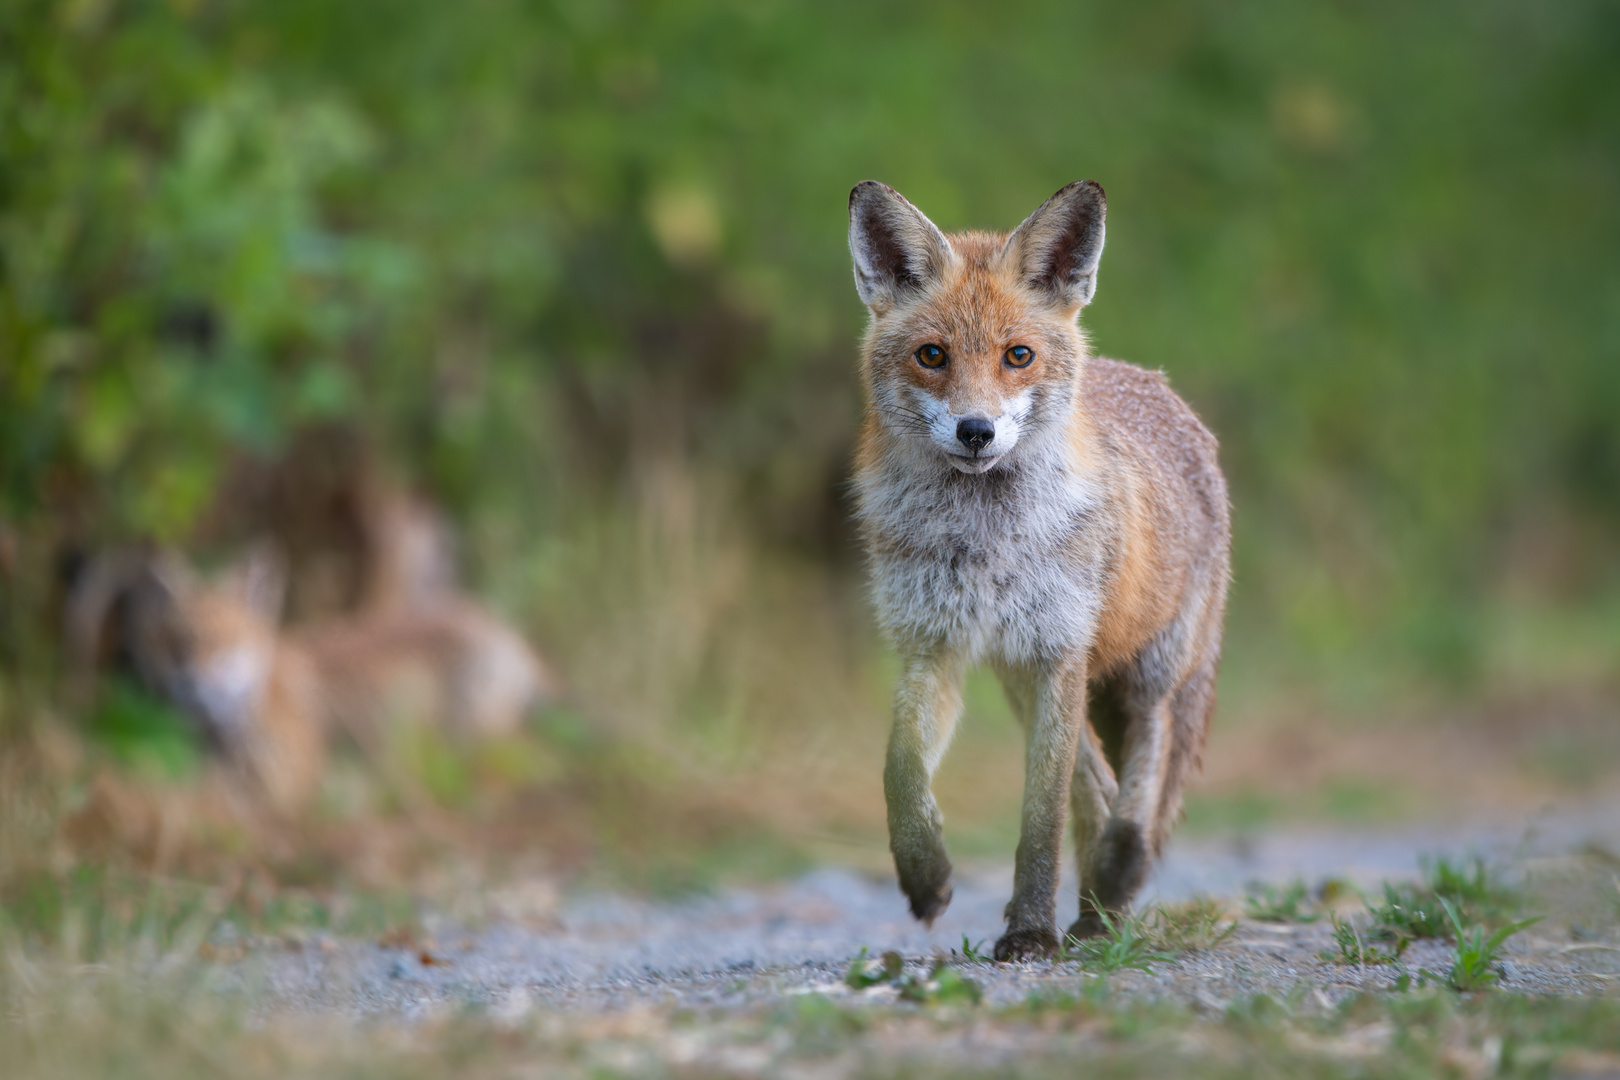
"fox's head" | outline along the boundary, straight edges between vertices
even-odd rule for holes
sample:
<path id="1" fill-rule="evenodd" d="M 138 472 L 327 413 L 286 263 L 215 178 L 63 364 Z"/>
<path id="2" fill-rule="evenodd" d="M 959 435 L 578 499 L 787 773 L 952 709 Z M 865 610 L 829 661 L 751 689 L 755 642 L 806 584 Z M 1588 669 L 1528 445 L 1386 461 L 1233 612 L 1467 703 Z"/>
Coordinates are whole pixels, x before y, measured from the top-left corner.
<path id="1" fill-rule="evenodd" d="M 1059 427 L 1071 408 L 1086 346 L 1076 316 L 1092 297 L 1104 239 L 1104 190 L 1092 180 L 1064 186 L 1009 235 L 969 232 L 947 236 L 899 193 L 875 180 L 853 188 L 850 201 L 850 240 L 857 291 L 873 316 L 866 344 L 866 378 L 875 420 L 902 442 L 916 445 L 964 473 L 986 473 L 1045 427 Z"/>
<path id="2" fill-rule="evenodd" d="M 189 567 L 170 556 L 154 566 L 132 615 L 130 652 L 144 681 L 182 707 L 213 746 L 228 754 L 237 753 L 256 728 L 275 657 L 284 575 L 280 561 L 267 551 L 257 551 L 214 580 L 201 580 Z"/>

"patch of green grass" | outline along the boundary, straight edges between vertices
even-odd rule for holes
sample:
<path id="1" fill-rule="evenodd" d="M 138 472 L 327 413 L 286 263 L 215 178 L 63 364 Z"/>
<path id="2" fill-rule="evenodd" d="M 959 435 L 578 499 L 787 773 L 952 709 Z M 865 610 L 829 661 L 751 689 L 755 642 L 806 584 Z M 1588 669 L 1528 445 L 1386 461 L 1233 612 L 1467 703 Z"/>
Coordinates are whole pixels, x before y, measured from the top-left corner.
<path id="1" fill-rule="evenodd" d="M 181 942 L 200 942 L 223 931 L 228 937 L 298 935 L 313 931 L 372 938 L 416 922 L 417 902 L 403 891 L 342 890 L 323 895 L 305 889 L 264 887 L 249 883 L 225 887 L 140 874 L 101 865 L 83 864 L 65 872 L 35 871 L 13 875 L 0 886 L 0 937 L 28 951 L 67 959 L 74 963 L 102 963 L 134 951 L 147 955 L 175 950 Z"/>
<path id="2" fill-rule="evenodd" d="M 1370 906 L 1373 931 L 1383 940 L 1430 938 L 1447 936 L 1448 931 L 1438 899 L 1421 887 L 1409 884 L 1394 884 L 1386 882 L 1383 887 L 1384 898 L 1382 902 Z"/>
<path id="3" fill-rule="evenodd" d="M 25 949 L 44 950 L 75 963 L 99 963 L 125 954 L 132 948 L 147 954 L 167 952 L 183 941 L 200 941 L 225 913 L 229 898 L 204 886 L 123 873 L 99 866 L 83 865 L 60 874 L 40 871 L 12 877 L 0 894 L 0 935 Z"/>
<path id="4" fill-rule="evenodd" d="M 1099 912 L 1105 927 L 1105 934 L 1083 940 L 1068 939 L 1059 953 L 1060 959 L 1079 962 L 1088 972 L 1104 974 L 1126 969 L 1150 970 L 1154 963 L 1174 960 L 1181 953 L 1215 948 L 1236 932 L 1236 921 L 1225 921 L 1225 907 L 1211 897 L 1197 897 L 1178 904 L 1157 904 L 1141 914 L 1127 913 L 1115 915 Z"/>
<path id="5" fill-rule="evenodd" d="M 108 749 L 115 759 L 140 772 L 166 780 L 180 780 L 194 775 L 202 762 L 193 727 L 179 711 L 165 701 L 148 693 L 132 681 L 120 678 L 107 680 L 99 703 L 88 719 L 87 727 L 93 738 Z"/>
<path id="6" fill-rule="evenodd" d="M 898 987 L 901 999 L 923 1004 L 980 1004 L 982 1000 L 982 989 L 976 981 L 963 975 L 952 967 L 942 958 L 937 957 L 927 977 L 907 976 L 900 981 Z"/>
<path id="7" fill-rule="evenodd" d="M 1067 939 L 1060 952 L 1060 959 L 1079 962 L 1089 972 L 1105 974 L 1127 969 L 1150 971 L 1154 963 L 1173 960 L 1175 955 L 1162 949 L 1143 917 L 1127 913 L 1112 915 L 1099 909 L 1098 913 L 1105 927 L 1104 934 L 1082 940 Z"/>
<path id="8" fill-rule="evenodd" d="M 893 981 L 900 977 L 904 968 L 904 958 L 898 951 L 887 951 L 877 958 L 870 958 L 868 950 L 864 945 L 847 968 L 844 981 L 847 986 L 857 991 Z"/>
<path id="9" fill-rule="evenodd" d="M 1542 919 L 1537 917 L 1506 924 L 1488 935 L 1485 927 L 1477 924 L 1466 926 L 1456 904 L 1446 897 L 1440 901 L 1451 924 L 1456 940 L 1452 965 L 1444 977 L 1425 970 L 1424 975 L 1443 982 L 1461 993 L 1493 988 L 1499 981 L 1497 965 L 1503 947 L 1508 938 Z"/>
<path id="10" fill-rule="evenodd" d="M 1284 923 L 1305 923 L 1317 921 L 1321 917 L 1320 912 L 1313 910 L 1308 888 L 1302 880 L 1296 879 L 1284 886 L 1264 885 L 1252 889 L 1244 901 L 1245 913 L 1249 918 L 1260 921 Z"/>
<path id="11" fill-rule="evenodd" d="M 964 933 L 960 950 L 952 949 L 952 955 L 959 956 L 964 962 L 983 964 L 995 963 L 992 953 L 984 950 L 986 942 L 982 940 L 976 944 Z"/>
<path id="12" fill-rule="evenodd" d="M 348 889 L 325 895 L 298 889 L 279 889 L 261 897 L 250 895 L 236 899 L 224 913 L 223 919 L 252 933 L 272 934 L 314 930 L 368 938 L 384 935 L 415 924 L 419 916 L 416 898 L 401 890 L 379 891 Z"/>
<path id="13" fill-rule="evenodd" d="M 1424 880 L 1419 883 L 1384 883 L 1382 902 L 1369 905 L 1373 933 L 1382 939 L 1451 937 L 1453 926 L 1446 913 L 1446 904 L 1452 904 L 1470 920 L 1485 923 L 1498 922 L 1513 911 L 1520 900 L 1519 894 L 1502 883 L 1478 857 L 1466 863 L 1440 858 L 1426 865 Z"/>
<path id="14" fill-rule="evenodd" d="M 1362 930 L 1350 919 L 1341 920 L 1336 913 L 1331 913 L 1335 951 L 1325 951 L 1318 954 L 1325 961 L 1357 966 L 1394 964 L 1405 952 L 1411 939 L 1403 936 L 1396 938 L 1393 946 L 1382 946 L 1369 942 Z"/>
<path id="15" fill-rule="evenodd" d="M 926 977 L 906 973 L 904 958 L 897 951 L 887 951 L 877 958 L 870 958 L 864 946 L 847 969 L 844 982 L 850 988 L 859 991 L 882 985 L 894 987 L 902 1000 L 928 1005 L 957 1003 L 978 1004 L 982 999 L 982 990 L 976 982 L 952 968 L 944 957 L 937 957 Z"/>

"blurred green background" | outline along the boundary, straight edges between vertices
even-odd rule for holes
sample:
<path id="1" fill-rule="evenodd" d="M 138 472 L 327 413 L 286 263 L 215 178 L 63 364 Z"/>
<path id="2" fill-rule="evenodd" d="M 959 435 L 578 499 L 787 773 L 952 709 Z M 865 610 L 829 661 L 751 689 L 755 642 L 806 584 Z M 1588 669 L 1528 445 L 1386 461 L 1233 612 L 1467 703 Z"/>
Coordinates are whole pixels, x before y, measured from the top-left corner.
<path id="1" fill-rule="evenodd" d="M 868 176 L 894 184 L 945 228 L 1011 227 L 1062 183 L 1093 177 L 1110 193 L 1109 246 L 1087 324 L 1100 351 L 1164 371 L 1219 435 L 1234 492 L 1237 549 L 1225 696 L 1228 714 L 1284 694 L 1352 712 L 1419 695 L 1438 702 L 1618 686 L 1620 609 L 1620 8 L 1603 0 L 1374 2 L 954 3 L 319 0 L 0 0 L 0 696 L 38 701 L 54 665 L 52 552 L 146 536 L 202 554 L 243 541 L 262 520 L 222 521 L 218 486 L 244 461 L 276 462 L 316 433 L 340 432 L 454 512 L 477 588 L 561 660 L 586 723 L 630 732 L 679 727 L 696 757 L 746 772 L 767 753 L 737 731 L 882 729 L 888 670 L 864 609 L 843 490 L 859 410 L 853 357 L 863 318 L 846 263 L 845 193 Z"/>

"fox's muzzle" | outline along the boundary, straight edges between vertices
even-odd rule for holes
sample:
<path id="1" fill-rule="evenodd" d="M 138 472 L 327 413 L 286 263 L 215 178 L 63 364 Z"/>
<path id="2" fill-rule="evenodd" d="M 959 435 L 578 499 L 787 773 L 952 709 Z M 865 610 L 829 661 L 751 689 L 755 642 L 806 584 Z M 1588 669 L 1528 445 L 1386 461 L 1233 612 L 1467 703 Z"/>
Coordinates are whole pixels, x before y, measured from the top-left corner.
<path id="1" fill-rule="evenodd" d="M 967 417 L 958 421 L 956 429 L 956 439 L 975 456 L 995 440 L 995 426 L 993 422 L 983 417 Z"/>

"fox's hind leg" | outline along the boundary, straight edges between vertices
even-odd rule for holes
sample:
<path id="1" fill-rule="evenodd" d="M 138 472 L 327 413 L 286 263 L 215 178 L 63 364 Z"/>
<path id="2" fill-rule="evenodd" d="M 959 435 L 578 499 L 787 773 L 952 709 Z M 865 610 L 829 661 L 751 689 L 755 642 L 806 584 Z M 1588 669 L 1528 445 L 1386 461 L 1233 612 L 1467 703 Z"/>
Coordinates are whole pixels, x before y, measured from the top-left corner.
<path id="1" fill-rule="evenodd" d="M 1119 752 L 1119 789 L 1106 816 L 1106 823 L 1083 828 L 1077 811 L 1076 824 L 1081 899 L 1079 920 L 1068 930 L 1071 937 L 1084 938 L 1105 930 L 1099 910 L 1112 914 L 1124 911 L 1143 883 L 1180 812 L 1184 783 L 1198 766 L 1205 733 L 1214 702 L 1215 657 L 1210 657 L 1168 688 L 1153 676 L 1167 668 L 1160 658 L 1145 654 L 1117 686 L 1118 719 L 1121 723 Z"/>

